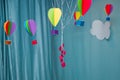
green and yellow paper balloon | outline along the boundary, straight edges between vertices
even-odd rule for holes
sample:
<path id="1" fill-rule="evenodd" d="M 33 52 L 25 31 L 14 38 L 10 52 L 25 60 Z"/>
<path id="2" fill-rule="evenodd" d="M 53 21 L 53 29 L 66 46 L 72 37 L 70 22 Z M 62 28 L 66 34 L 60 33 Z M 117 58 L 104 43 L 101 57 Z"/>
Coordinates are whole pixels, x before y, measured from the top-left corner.
<path id="1" fill-rule="evenodd" d="M 54 27 L 56 27 L 61 17 L 62 13 L 61 9 L 59 8 L 50 8 L 48 12 L 48 17 L 51 23 Z"/>

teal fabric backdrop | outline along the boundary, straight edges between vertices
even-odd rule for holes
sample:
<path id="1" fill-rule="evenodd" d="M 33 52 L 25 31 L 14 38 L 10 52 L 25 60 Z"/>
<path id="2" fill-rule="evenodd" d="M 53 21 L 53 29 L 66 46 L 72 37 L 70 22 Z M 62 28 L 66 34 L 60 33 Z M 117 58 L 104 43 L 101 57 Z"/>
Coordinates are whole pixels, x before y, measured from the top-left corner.
<path id="1" fill-rule="evenodd" d="M 71 13 L 77 10 L 77 7 L 75 8 L 77 0 L 4 0 L 0 0 L 0 80 L 120 80 L 120 34 L 120 23 L 119 21 L 120 17 L 119 12 L 120 14 L 120 1 L 118 0 L 93 0 L 92 6 L 88 12 L 84 17 L 85 23 L 84 27 L 77 27 L 74 25 L 73 14 L 69 15 L 69 13 Z M 61 43 L 61 36 L 62 34 L 60 33 L 58 36 L 51 36 L 50 32 L 51 28 L 51 25 L 48 19 L 47 15 L 48 9 L 51 7 L 59 7 L 61 8 L 63 12 L 63 16 L 61 19 L 60 23 L 58 25 L 57 29 L 61 32 L 61 27 L 64 22 L 64 24 L 69 21 L 68 25 L 64 25 L 64 38 L 63 40 L 65 45 L 65 49 L 67 52 L 65 56 L 66 67 L 62 68 L 59 61 L 59 57 L 60 53 L 58 49 Z M 98 19 L 104 22 L 105 22 L 106 15 L 104 11 L 104 7 L 106 3 L 112 3 L 114 8 L 112 14 L 110 15 L 111 19 L 111 35 L 109 40 L 104 40 L 100 41 L 95 37 L 90 34 L 91 25 L 94 20 Z M 28 35 L 24 28 L 24 21 L 28 19 L 33 19 L 36 21 L 37 25 L 37 31 L 35 37 L 32 37 Z M 6 20 L 10 20 L 15 22 L 17 26 L 16 31 L 10 36 L 6 36 L 6 35 L 3 28 L 3 24 Z M 11 40 L 12 44 L 8 46 L 4 44 L 4 41 L 8 39 Z M 31 41 L 35 38 L 38 42 L 38 44 L 34 46 L 32 46 Z M 66 2 L 70 3 L 72 1 L 72 5 L 69 10 L 67 5 Z M 65 2 L 63 6 L 62 1 L 66 1 Z"/>
<path id="2" fill-rule="evenodd" d="M 48 21 L 47 14 L 48 6 L 48 2 L 44 0 L 0 0 L 0 80 L 50 80 L 51 78 L 51 55 L 51 47 L 50 42 L 51 40 L 48 34 L 49 34 L 49 27 L 50 29 L 47 19 Z M 30 36 L 26 31 L 24 27 L 24 22 L 28 19 L 33 19 L 36 21 L 37 27 L 37 31 L 35 36 L 33 37 Z M 6 20 L 9 20 L 15 22 L 17 27 L 16 28 L 15 32 L 10 36 L 6 36 L 5 32 L 4 31 L 3 25 Z M 4 41 L 8 39 L 12 41 L 12 44 L 10 45 L 9 46 L 4 44 Z M 31 42 L 34 38 L 35 39 L 39 42 L 38 43 L 36 46 L 32 46 Z"/>

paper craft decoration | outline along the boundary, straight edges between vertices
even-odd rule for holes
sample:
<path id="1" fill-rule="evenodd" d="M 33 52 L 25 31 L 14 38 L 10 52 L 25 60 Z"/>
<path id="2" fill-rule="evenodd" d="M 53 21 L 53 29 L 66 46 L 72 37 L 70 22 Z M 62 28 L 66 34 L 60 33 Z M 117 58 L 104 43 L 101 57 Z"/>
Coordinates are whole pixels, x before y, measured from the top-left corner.
<path id="1" fill-rule="evenodd" d="M 104 24 L 103 22 L 99 20 L 95 20 L 92 24 L 92 27 L 90 31 L 92 35 L 97 37 L 97 39 L 101 40 L 105 39 L 109 39 L 110 35 L 110 28 L 111 24 L 110 23 L 110 19 L 109 15 L 110 15 L 113 9 L 113 8 L 112 4 L 106 4 L 105 6 L 105 10 L 107 17 L 106 16 L 106 21 Z"/>
<path id="2" fill-rule="evenodd" d="M 78 20 L 77 21 L 76 20 L 74 24 L 77 26 L 79 26 L 83 27 L 84 25 L 84 21 Z"/>
<path id="3" fill-rule="evenodd" d="M 86 13 L 87 13 L 90 8 L 91 4 L 92 4 L 92 0 L 78 0 L 78 8 L 83 17 Z"/>
<path id="4" fill-rule="evenodd" d="M 7 36 L 8 36 L 12 35 L 16 28 L 16 24 L 15 23 L 8 20 L 4 23 L 4 30 Z M 6 45 L 10 45 L 11 43 L 11 41 L 10 40 L 6 40 L 5 43 Z"/>
<path id="5" fill-rule="evenodd" d="M 36 32 L 36 24 L 34 20 L 30 19 L 31 20 L 26 20 L 24 25 L 25 29 L 28 33 L 30 36 L 34 36 Z M 32 40 L 32 45 L 36 45 L 37 44 L 37 40 Z"/>
<path id="6" fill-rule="evenodd" d="M 81 13 L 79 11 L 75 11 L 77 12 L 74 12 L 74 17 L 75 23 L 73 23 L 77 26 L 81 26 L 79 25 L 83 26 L 84 25 L 84 21 L 81 21 L 79 20 L 81 16 Z"/>
<path id="7" fill-rule="evenodd" d="M 66 63 L 64 61 L 64 56 L 66 55 L 66 51 L 64 49 L 64 43 L 59 47 L 59 52 L 60 50 L 61 54 L 59 57 L 61 64 L 61 65 L 63 69 L 66 65 Z"/>
<path id="8" fill-rule="evenodd" d="M 78 7 L 79 11 L 81 14 L 81 16 L 84 16 L 88 11 L 89 10 L 92 3 L 92 0 L 78 0 Z M 80 26 L 84 26 L 84 21 L 80 19 L 79 21 L 75 22 L 75 25 Z"/>
<path id="9" fill-rule="evenodd" d="M 108 16 L 111 14 L 113 10 L 113 8 L 112 4 L 106 4 L 105 8 L 106 16 L 107 14 L 106 20 L 109 21 L 110 21 L 110 17 Z"/>
<path id="10" fill-rule="evenodd" d="M 112 4 L 106 4 L 105 9 L 105 11 L 108 17 L 110 15 L 113 9 L 113 8 Z"/>
<path id="11" fill-rule="evenodd" d="M 107 20 L 104 24 L 103 22 L 99 20 L 95 20 L 92 24 L 92 27 L 90 31 L 93 36 L 97 36 L 95 37 L 100 40 L 107 39 L 110 37 L 110 22 L 108 21 Z"/>
<path id="12" fill-rule="evenodd" d="M 82 14 L 78 11 L 74 12 L 74 18 L 75 20 L 79 20 L 81 15 Z"/>
<path id="13" fill-rule="evenodd" d="M 54 28 L 51 32 L 53 36 L 54 35 L 58 35 L 58 30 L 55 29 L 55 28 L 59 22 L 62 15 L 62 12 L 60 8 L 50 8 L 48 12 L 48 17 L 50 21 Z"/>

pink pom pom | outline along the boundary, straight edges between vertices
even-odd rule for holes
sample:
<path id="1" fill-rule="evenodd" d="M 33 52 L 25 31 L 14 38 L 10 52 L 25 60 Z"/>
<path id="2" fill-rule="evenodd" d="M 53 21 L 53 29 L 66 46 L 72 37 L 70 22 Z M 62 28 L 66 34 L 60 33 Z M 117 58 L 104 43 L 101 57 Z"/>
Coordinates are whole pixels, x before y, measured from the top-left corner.
<path id="1" fill-rule="evenodd" d="M 62 51 L 63 49 L 64 48 L 60 46 L 59 49 L 59 51 Z"/>
<path id="2" fill-rule="evenodd" d="M 65 61 L 64 63 L 63 61 L 61 65 L 62 67 L 63 69 L 66 65 Z"/>
<path id="3" fill-rule="evenodd" d="M 59 56 L 60 62 L 63 62 L 63 56 L 61 55 Z"/>
<path id="4" fill-rule="evenodd" d="M 64 50 L 62 50 L 61 53 L 63 56 L 66 55 L 66 51 Z"/>
<path id="5" fill-rule="evenodd" d="M 64 44 L 62 44 L 59 48 L 59 49 L 61 52 L 64 48 Z"/>

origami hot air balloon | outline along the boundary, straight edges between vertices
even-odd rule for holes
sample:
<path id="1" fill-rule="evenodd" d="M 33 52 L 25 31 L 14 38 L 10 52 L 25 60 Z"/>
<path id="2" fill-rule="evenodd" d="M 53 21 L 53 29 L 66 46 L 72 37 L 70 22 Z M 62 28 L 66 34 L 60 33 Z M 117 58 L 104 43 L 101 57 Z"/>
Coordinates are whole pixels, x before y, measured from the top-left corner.
<path id="1" fill-rule="evenodd" d="M 51 32 L 53 35 L 57 35 L 58 34 L 58 30 L 55 29 L 55 28 L 59 22 L 62 14 L 62 12 L 60 8 L 50 8 L 48 12 L 48 17 L 50 21 L 54 28 L 53 29 Z"/>
<path id="2" fill-rule="evenodd" d="M 82 15 L 83 16 L 86 14 L 90 7 L 92 3 L 92 0 L 78 0 L 78 8 L 80 12 Z"/>
<path id="3" fill-rule="evenodd" d="M 109 21 L 110 21 L 110 17 L 109 16 L 111 13 L 113 9 L 113 8 L 112 4 L 106 4 L 105 9 L 105 11 L 107 16 L 106 20 Z"/>
<path id="4" fill-rule="evenodd" d="M 75 11 L 77 12 L 74 12 L 74 18 L 76 21 L 80 19 L 81 13 L 79 11 Z"/>
<path id="5" fill-rule="evenodd" d="M 8 36 L 12 35 L 16 28 L 16 24 L 15 23 L 8 20 L 8 22 L 7 20 L 4 24 L 4 31 L 5 31 L 7 36 Z M 11 42 L 10 40 L 6 40 L 5 43 L 6 44 L 8 45 L 12 43 Z"/>
<path id="6" fill-rule="evenodd" d="M 34 36 L 36 32 L 36 24 L 34 20 L 30 19 L 31 20 L 26 20 L 24 26 L 26 30 L 30 36 Z M 37 40 L 33 40 L 32 43 L 32 45 L 36 45 L 37 44 Z"/>
<path id="7" fill-rule="evenodd" d="M 86 13 L 87 13 L 90 8 L 91 4 L 92 4 L 92 0 L 78 0 L 78 7 L 79 11 L 83 17 Z M 77 25 L 83 26 L 84 25 L 84 21 L 80 20 L 81 21 L 77 21 L 76 24 Z"/>

